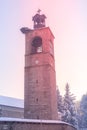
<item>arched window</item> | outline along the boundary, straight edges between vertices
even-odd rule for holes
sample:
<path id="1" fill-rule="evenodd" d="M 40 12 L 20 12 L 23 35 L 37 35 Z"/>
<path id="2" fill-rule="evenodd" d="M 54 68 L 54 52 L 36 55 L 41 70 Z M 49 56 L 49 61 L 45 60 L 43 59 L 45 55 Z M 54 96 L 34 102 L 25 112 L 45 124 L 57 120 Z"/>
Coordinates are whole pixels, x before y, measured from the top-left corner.
<path id="1" fill-rule="evenodd" d="M 33 54 L 42 52 L 42 38 L 40 37 L 35 37 L 32 42 L 32 48 L 31 53 Z"/>

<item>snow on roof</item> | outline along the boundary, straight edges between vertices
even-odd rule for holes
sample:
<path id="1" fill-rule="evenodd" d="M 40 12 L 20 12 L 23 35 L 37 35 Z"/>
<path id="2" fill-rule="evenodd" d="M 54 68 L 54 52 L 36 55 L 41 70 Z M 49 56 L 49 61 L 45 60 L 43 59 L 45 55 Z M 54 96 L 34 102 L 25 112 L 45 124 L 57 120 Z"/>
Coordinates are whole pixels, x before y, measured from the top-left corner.
<path id="1" fill-rule="evenodd" d="M 15 107 L 25 108 L 24 107 L 24 100 L 23 99 L 19 99 L 11 97 L 4 96 L 0 96 L 0 105 L 10 106 Z"/>
<path id="2" fill-rule="evenodd" d="M 43 123 L 47 124 L 45 123 L 52 124 L 61 124 L 68 125 L 73 127 L 74 126 L 70 124 L 62 121 L 54 120 L 48 120 L 34 119 L 27 119 L 15 118 L 1 117 L 0 118 L 0 122 L 20 122 L 33 123 L 41 123 L 45 124 Z"/>

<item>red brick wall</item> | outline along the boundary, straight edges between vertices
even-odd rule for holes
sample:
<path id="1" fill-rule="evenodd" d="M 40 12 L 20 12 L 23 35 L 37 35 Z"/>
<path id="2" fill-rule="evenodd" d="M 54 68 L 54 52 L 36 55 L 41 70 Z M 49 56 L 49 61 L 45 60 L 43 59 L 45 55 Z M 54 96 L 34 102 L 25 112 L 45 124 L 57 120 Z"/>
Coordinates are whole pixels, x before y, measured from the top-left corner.
<path id="1" fill-rule="evenodd" d="M 53 40 L 54 38 L 49 28 L 44 28 L 42 29 L 37 29 L 26 34 L 26 38 L 25 61 L 25 88 L 24 86 L 25 92 L 25 105 L 24 112 L 25 118 L 36 119 L 58 119 L 57 108 L 56 91 L 56 82 L 55 69 L 54 56 L 51 55 L 50 50 L 50 46 L 49 41 L 51 41 L 53 45 Z M 42 39 L 42 49 L 43 51 L 41 53 L 31 54 L 32 42 L 35 36 L 40 36 Z M 54 48 L 52 44 L 53 50 Z"/>

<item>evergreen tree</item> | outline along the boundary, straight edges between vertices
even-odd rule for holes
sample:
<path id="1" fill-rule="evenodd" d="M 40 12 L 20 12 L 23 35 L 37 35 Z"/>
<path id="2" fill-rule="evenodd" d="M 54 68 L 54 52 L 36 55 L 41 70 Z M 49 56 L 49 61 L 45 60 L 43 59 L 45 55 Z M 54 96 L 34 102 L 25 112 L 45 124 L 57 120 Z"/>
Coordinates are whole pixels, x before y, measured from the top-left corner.
<path id="1" fill-rule="evenodd" d="M 71 95 L 70 89 L 68 84 L 67 82 L 65 89 L 64 102 L 64 111 L 63 115 L 62 120 L 73 125 L 73 126 L 78 127 L 78 122 L 76 116 L 76 112 L 75 105 L 74 100 L 75 102 L 75 97 L 72 93 Z"/>
<path id="2" fill-rule="evenodd" d="M 58 112 L 63 113 L 63 99 L 61 95 L 60 96 L 60 92 L 58 88 L 57 91 L 57 104 Z"/>
<path id="3" fill-rule="evenodd" d="M 80 127 L 87 128 L 87 94 L 85 94 L 84 96 L 83 94 L 80 104 L 80 111 L 81 115 L 80 116 L 81 118 Z"/>
<path id="4" fill-rule="evenodd" d="M 80 101 L 77 101 L 76 104 L 77 114 L 78 126 L 80 129 L 81 127 L 81 122 L 82 124 L 81 118 L 81 114 L 80 105 Z"/>

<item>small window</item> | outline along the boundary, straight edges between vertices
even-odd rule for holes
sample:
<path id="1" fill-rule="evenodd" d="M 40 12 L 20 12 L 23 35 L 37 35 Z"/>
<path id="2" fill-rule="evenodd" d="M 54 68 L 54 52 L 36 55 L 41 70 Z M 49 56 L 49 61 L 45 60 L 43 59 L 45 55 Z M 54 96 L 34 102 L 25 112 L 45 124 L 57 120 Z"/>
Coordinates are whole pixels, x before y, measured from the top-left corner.
<path id="1" fill-rule="evenodd" d="M 50 54 L 53 55 L 54 55 L 53 44 L 50 40 L 49 42 Z"/>
<path id="2" fill-rule="evenodd" d="M 38 102 L 38 98 L 36 98 L 36 102 Z"/>

